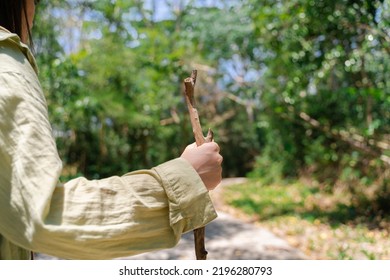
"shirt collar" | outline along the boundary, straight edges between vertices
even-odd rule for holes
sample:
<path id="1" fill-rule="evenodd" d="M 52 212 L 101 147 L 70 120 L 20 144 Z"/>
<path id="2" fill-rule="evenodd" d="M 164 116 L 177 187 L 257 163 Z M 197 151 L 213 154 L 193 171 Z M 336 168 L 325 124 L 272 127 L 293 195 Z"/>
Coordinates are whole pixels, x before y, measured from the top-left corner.
<path id="1" fill-rule="evenodd" d="M 0 41 L 8 41 L 16 45 L 22 52 L 26 57 L 36 73 L 38 74 L 38 69 L 35 58 L 34 57 L 28 46 L 22 42 L 21 42 L 20 38 L 17 34 L 13 33 L 12 33 L 6 29 L 0 26 Z"/>

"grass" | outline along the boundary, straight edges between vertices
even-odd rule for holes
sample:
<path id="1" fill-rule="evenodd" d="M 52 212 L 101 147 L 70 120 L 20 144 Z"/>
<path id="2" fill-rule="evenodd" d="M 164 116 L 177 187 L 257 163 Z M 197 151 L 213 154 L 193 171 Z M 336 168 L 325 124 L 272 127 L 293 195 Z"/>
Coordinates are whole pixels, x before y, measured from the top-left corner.
<path id="1" fill-rule="evenodd" d="M 293 183 L 264 185 L 258 180 L 247 183 L 224 188 L 224 202 L 250 217 L 251 220 L 270 230 L 287 241 L 293 246 L 301 250 L 311 259 L 390 259 L 390 220 L 373 216 L 366 216 L 351 203 L 352 198 L 345 190 L 332 193 L 324 191 L 318 187 L 298 181 Z"/>

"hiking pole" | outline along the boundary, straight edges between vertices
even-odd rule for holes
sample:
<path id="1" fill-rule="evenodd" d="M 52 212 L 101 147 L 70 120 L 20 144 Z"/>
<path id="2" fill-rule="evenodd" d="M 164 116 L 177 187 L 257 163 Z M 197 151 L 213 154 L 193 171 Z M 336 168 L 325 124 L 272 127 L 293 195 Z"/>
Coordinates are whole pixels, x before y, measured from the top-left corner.
<path id="1" fill-rule="evenodd" d="M 197 70 L 192 70 L 191 76 L 184 80 L 185 90 L 185 98 L 189 113 L 194 136 L 197 147 L 207 142 L 211 142 L 213 139 L 213 133 L 210 128 L 206 137 L 203 136 L 203 134 L 197 110 L 195 106 L 194 90 L 197 76 Z M 194 234 L 195 252 L 197 260 L 206 260 L 208 253 L 205 248 L 205 227 L 201 227 L 194 230 Z"/>

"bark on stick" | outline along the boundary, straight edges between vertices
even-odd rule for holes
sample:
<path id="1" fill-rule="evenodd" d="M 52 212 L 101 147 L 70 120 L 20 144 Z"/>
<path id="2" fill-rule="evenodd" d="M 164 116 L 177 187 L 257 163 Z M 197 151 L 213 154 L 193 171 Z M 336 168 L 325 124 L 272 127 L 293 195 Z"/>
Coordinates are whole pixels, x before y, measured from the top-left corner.
<path id="1" fill-rule="evenodd" d="M 197 75 L 197 70 L 193 70 L 190 77 L 189 77 L 184 80 L 185 90 L 185 98 L 189 113 L 194 136 L 197 146 L 199 146 L 207 142 L 211 142 L 213 139 L 213 134 L 211 130 L 208 131 L 207 137 L 204 137 L 201 126 L 198 113 L 195 104 L 194 92 Z M 195 250 L 197 260 L 206 260 L 208 253 L 205 248 L 205 226 L 194 230 L 194 234 Z"/>

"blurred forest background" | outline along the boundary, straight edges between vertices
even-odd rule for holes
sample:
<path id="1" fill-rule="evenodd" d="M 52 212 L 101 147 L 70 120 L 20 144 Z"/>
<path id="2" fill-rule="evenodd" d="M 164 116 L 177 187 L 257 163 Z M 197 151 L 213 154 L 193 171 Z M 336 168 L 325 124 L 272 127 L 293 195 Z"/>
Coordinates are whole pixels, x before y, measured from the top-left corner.
<path id="1" fill-rule="evenodd" d="M 149 168 L 179 155 L 186 145 L 194 141 L 183 97 L 183 79 L 189 76 L 193 68 L 199 70 L 196 95 L 203 128 L 212 127 L 224 157 L 224 177 L 245 176 L 261 182 L 261 186 L 276 184 L 281 188 L 280 195 L 286 194 L 290 182 L 304 179 L 316 193 L 331 194 L 338 193 L 348 201 L 333 203 L 347 206 L 342 213 L 351 218 L 362 215 L 374 221 L 388 219 L 390 211 L 390 2 L 386 0 L 111 0 L 85 1 L 81 0 L 41 0 L 38 8 L 34 28 L 34 46 L 60 155 L 65 163 L 64 178 L 83 175 L 89 178 L 99 178 L 143 168 Z M 261 187 L 255 182 L 251 193 L 261 193 Z M 257 203 L 246 198 L 246 207 Z M 230 202 L 238 207 L 242 206 L 237 199 Z"/>

